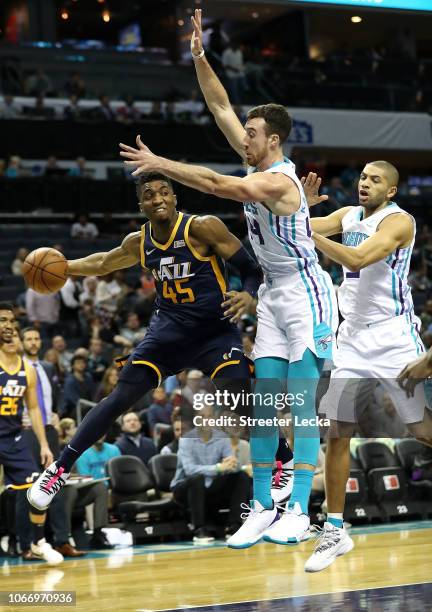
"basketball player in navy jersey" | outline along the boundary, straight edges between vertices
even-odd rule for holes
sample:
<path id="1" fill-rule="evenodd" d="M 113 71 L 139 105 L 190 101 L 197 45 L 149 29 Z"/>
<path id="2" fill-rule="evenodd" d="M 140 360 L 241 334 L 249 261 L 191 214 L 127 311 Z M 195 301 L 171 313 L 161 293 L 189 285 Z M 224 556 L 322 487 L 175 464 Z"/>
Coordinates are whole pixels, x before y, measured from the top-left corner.
<path id="1" fill-rule="evenodd" d="M 199 368 L 217 384 L 218 379 L 237 381 L 237 390 L 250 375 L 249 364 L 243 353 L 240 335 L 235 323 L 251 304 L 261 281 L 260 269 L 235 236 L 231 234 L 221 220 L 212 216 L 192 216 L 176 211 L 176 197 L 169 179 L 157 173 L 140 176 L 138 191 L 141 210 L 149 220 L 139 231 L 129 234 L 118 248 L 68 262 L 68 274 L 83 276 L 103 275 L 141 263 L 142 267 L 151 270 L 156 282 L 157 295 L 155 312 L 145 338 L 135 349 L 122 370 L 118 384 L 114 391 L 87 414 L 74 436 L 57 461 L 48 467 L 28 492 L 28 499 L 35 508 L 46 509 L 55 495 L 66 482 L 73 464 L 83 452 L 108 431 L 114 421 L 149 390 L 158 386 L 165 377 L 187 368 Z M 227 292 L 224 270 L 225 261 L 239 269 L 243 284 L 243 292 Z"/>
<path id="2" fill-rule="evenodd" d="M 30 487 L 33 479 L 40 472 L 22 433 L 22 417 L 25 399 L 34 432 L 41 446 L 40 456 L 42 465 L 47 466 L 52 462 L 53 456 L 48 444 L 37 398 L 37 385 L 35 370 L 24 361 L 19 354 L 20 344 L 19 334 L 15 327 L 15 318 L 11 304 L 3 302 L 0 305 L 0 464 L 3 465 L 6 489 L 17 492 Z M 63 561 L 63 556 L 52 548 L 44 537 L 45 512 L 29 508 L 33 532 L 33 538 L 30 551 L 23 551 L 23 559 L 44 559 L 49 565 L 57 565 Z"/>

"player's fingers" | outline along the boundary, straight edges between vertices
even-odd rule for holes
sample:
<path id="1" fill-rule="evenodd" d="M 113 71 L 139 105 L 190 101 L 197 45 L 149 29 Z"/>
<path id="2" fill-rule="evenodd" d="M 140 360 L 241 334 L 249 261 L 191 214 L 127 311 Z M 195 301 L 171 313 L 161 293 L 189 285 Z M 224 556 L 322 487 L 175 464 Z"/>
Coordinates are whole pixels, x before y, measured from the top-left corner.
<path id="1" fill-rule="evenodd" d="M 301 177 L 301 183 L 304 187 L 306 179 L 305 177 Z"/>
<path id="2" fill-rule="evenodd" d="M 136 166 L 137 164 L 137 160 L 128 160 L 130 161 L 125 161 L 124 164 L 130 166 Z"/>
<path id="3" fill-rule="evenodd" d="M 138 156 L 139 155 L 128 152 L 122 152 L 121 150 L 120 155 L 120 156 L 126 158 L 130 160 L 134 160 L 138 159 Z M 125 163 L 135 163 L 132 161 L 128 162 Z"/>
<path id="4" fill-rule="evenodd" d="M 329 196 L 327 195 L 322 195 L 321 197 L 320 195 L 319 201 L 320 203 L 328 200 L 329 198 Z"/>
<path id="5" fill-rule="evenodd" d="M 133 152 L 134 153 L 138 153 L 138 150 L 130 146 L 123 143 L 119 143 L 119 146 L 125 151 Z"/>
<path id="6" fill-rule="evenodd" d="M 137 135 L 136 139 L 136 143 L 140 150 L 147 148 L 146 147 L 142 141 L 140 135 Z"/>
<path id="7" fill-rule="evenodd" d="M 321 177 L 317 176 L 316 181 L 316 187 L 319 188 L 321 184 L 322 180 Z"/>

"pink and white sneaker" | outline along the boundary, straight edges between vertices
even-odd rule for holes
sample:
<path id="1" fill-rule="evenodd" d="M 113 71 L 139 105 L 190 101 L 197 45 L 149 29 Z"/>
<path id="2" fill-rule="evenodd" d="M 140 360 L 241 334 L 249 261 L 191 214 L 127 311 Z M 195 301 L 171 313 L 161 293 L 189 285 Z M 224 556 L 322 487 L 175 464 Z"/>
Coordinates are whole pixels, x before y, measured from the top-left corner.
<path id="1" fill-rule="evenodd" d="M 56 463 L 54 462 L 47 468 L 44 471 L 27 491 L 27 498 L 30 504 L 37 509 L 42 511 L 47 509 L 54 497 L 65 484 L 71 473 L 66 473 L 62 467 L 57 467 Z"/>

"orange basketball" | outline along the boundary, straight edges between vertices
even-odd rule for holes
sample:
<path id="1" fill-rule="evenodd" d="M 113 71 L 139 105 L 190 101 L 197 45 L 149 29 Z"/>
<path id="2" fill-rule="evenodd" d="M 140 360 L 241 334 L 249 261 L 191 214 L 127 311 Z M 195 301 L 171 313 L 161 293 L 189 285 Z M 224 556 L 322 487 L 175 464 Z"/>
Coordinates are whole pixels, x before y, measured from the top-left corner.
<path id="1" fill-rule="evenodd" d="M 23 276 L 27 286 L 42 294 L 46 294 L 55 293 L 63 287 L 67 279 L 67 261 L 62 253 L 52 248 L 42 247 L 31 252 L 26 258 L 23 264 Z"/>

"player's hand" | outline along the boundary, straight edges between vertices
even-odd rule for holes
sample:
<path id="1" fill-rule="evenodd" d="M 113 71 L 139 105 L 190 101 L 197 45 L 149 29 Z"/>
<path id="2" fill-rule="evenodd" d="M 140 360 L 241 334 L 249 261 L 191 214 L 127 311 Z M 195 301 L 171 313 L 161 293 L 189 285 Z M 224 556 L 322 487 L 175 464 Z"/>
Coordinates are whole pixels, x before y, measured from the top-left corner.
<path id="1" fill-rule="evenodd" d="M 230 317 L 230 322 L 237 323 L 243 314 L 247 314 L 252 306 L 254 299 L 248 292 L 244 291 L 240 292 L 234 291 L 230 291 L 225 294 L 225 301 L 221 303 L 224 310 L 224 316 Z"/>
<path id="2" fill-rule="evenodd" d="M 432 375 L 432 353 L 428 352 L 405 367 L 401 372 L 397 378 L 397 381 L 400 387 L 405 390 L 407 397 L 413 397 L 414 395 L 416 385 Z"/>
<path id="3" fill-rule="evenodd" d="M 191 50 L 192 56 L 197 56 L 203 51 L 202 36 L 202 9 L 195 9 L 195 13 L 194 16 L 191 16 L 191 21 L 193 26 L 193 30 L 191 40 Z"/>
<path id="4" fill-rule="evenodd" d="M 52 462 L 53 464 L 53 455 L 48 445 L 44 445 L 46 446 L 41 446 L 40 453 L 41 463 L 44 468 L 47 468 Z"/>
<path id="5" fill-rule="evenodd" d="M 140 134 L 136 138 L 136 142 L 137 148 L 134 148 L 120 142 L 121 151 L 119 155 L 129 160 L 124 162 L 125 164 L 136 168 L 134 172 L 132 172 L 132 176 L 136 176 L 142 173 L 154 171 L 158 169 L 158 162 L 159 158 L 153 153 L 150 150 L 141 140 Z"/>
<path id="6" fill-rule="evenodd" d="M 315 173 L 310 172 L 307 177 L 302 177 L 301 181 L 307 200 L 308 206 L 311 207 L 318 204 L 328 200 L 328 195 L 319 195 L 319 189 L 321 185 L 322 179 Z"/>

